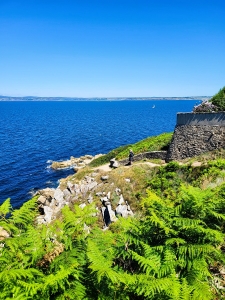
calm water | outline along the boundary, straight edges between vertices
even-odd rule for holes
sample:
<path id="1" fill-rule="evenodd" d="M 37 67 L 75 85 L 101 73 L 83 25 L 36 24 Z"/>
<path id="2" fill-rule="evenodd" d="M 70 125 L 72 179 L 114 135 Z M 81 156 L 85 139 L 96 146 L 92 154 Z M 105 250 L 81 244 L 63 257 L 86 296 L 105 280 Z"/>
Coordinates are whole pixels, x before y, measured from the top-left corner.
<path id="1" fill-rule="evenodd" d="M 174 130 L 177 112 L 190 112 L 195 104 L 200 101 L 120 101 L 72 102 L 0 102 L 0 204 L 10 196 L 13 207 L 18 207 L 26 200 L 31 199 L 31 192 L 41 188 L 50 187 L 56 187 L 58 179 L 65 177 L 73 172 L 72 170 L 54 171 L 48 168 L 52 160 L 64 160 L 73 156 L 78 157 L 85 154 L 91 154 L 106 153 L 112 149 L 122 145 L 136 142 L 149 136 L 157 135 L 163 132 L 170 132 Z"/>

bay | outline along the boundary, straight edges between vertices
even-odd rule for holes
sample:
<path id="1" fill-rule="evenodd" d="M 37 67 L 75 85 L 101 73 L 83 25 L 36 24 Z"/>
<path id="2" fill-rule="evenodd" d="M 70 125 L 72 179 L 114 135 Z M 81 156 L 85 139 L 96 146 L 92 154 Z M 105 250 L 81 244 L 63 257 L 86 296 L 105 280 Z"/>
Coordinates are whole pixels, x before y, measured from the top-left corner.
<path id="1" fill-rule="evenodd" d="M 147 137 L 157 135 L 164 132 L 173 132 L 176 122 L 176 113 L 181 112 L 191 112 L 195 104 L 200 102 L 199 100 L 159 101 L 128 101 L 51 101 L 47 102 L 37 101 L 24 101 L 20 102 L 12 101 L 0 102 L 0 204 L 9 197 L 13 207 L 19 207 L 25 201 L 31 198 L 33 192 L 39 189 L 47 187 L 56 187 L 58 180 L 71 174 L 73 170 L 65 170 L 55 171 L 49 168 L 52 160 L 56 161 L 68 159 L 72 156 L 77 157 L 87 154 L 95 155 L 101 153 L 106 153 L 113 149 L 122 145 L 134 143 Z"/>

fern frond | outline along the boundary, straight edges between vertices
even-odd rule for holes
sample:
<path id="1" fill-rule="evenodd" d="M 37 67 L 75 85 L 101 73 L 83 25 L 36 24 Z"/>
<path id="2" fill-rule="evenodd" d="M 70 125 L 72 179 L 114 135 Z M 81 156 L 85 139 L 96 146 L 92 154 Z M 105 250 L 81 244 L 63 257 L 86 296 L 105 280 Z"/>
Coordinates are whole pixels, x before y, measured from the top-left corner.
<path id="1" fill-rule="evenodd" d="M 63 297 L 60 298 L 63 299 L 70 299 L 85 300 L 84 295 L 86 295 L 86 289 L 84 285 L 77 281 L 76 281 L 75 285 L 72 281 L 72 283 L 70 283 L 70 288 L 66 289 L 67 290 L 63 293 Z M 56 299 L 58 299 L 57 297 Z"/>
<path id="2" fill-rule="evenodd" d="M 221 213 L 219 213 L 214 210 L 210 210 L 209 213 L 209 215 L 211 215 L 216 218 L 216 219 L 225 221 L 225 215 Z"/>
<path id="3" fill-rule="evenodd" d="M 156 255 L 152 255 L 151 257 L 147 258 L 144 257 L 140 255 L 135 252 L 130 250 L 131 255 L 134 260 L 137 261 L 140 266 L 147 275 L 153 274 L 157 274 L 161 265 L 160 258 L 160 257 Z"/>
<path id="4" fill-rule="evenodd" d="M 30 280 L 30 281 L 17 280 L 17 284 L 13 289 L 13 293 L 17 294 L 24 293 L 27 298 L 24 299 L 31 299 L 35 298 L 35 295 L 37 295 L 41 284 L 43 283 L 44 277 L 39 279 L 35 278 L 35 281 Z"/>
<path id="5" fill-rule="evenodd" d="M 21 279 L 32 279 L 35 277 L 41 277 L 43 276 L 41 272 L 40 273 L 37 269 L 31 268 L 29 269 L 6 269 L 1 272 L 0 273 L 0 282 L 1 280 L 2 284 L 6 284 L 14 282 Z"/>
<path id="6" fill-rule="evenodd" d="M 71 268 L 65 269 L 61 266 L 60 270 L 55 274 L 51 274 L 47 276 L 45 276 L 43 284 L 39 286 L 39 289 L 43 294 L 48 293 L 46 294 L 52 293 L 56 293 L 61 290 L 61 291 L 65 291 L 66 290 L 66 286 L 69 286 L 69 282 L 68 280 L 69 276 L 73 274 L 74 268 L 78 267 L 76 266 L 72 266 Z M 72 277 L 76 277 L 78 276 L 74 276 Z"/>
<path id="7" fill-rule="evenodd" d="M 192 298 L 193 287 L 190 285 L 188 285 L 187 280 L 184 278 L 182 278 L 181 281 L 180 297 L 180 300 L 191 300 Z"/>
<path id="8" fill-rule="evenodd" d="M 24 291 L 24 290 L 17 286 L 13 286 L 11 291 L 10 291 L 6 289 L 6 291 L 7 297 L 5 294 L 5 297 L 0 298 L 1 299 L 11 299 L 24 300 L 28 300 L 32 299 L 32 297 L 27 295 Z M 1 295 L 2 297 L 2 292 Z"/>
<path id="9" fill-rule="evenodd" d="M 1 219 L 0 222 L 0 227 L 1 227 L 7 231 L 10 235 L 14 234 L 18 234 L 19 231 L 17 226 L 16 226 L 12 223 L 11 222 L 9 219 Z"/>
<path id="10" fill-rule="evenodd" d="M 86 245 L 83 243 L 73 243 L 73 248 L 70 250 L 64 250 L 60 255 L 55 257 L 53 261 L 51 262 L 50 269 L 52 271 L 57 271 L 59 270 L 61 265 L 62 265 L 66 268 L 70 268 L 73 264 L 74 265 L 82 266 L 86 264 L 86 255 L 85 257 L 86 249 Z"/>
<path id="11" fill-rule="evenodd" d="M 158 273 L 159 278 L 165 277 L 175 273 L 176 267 L 178 263 L 177 258 L 173 249 L 171 248 L 165 248 L 165 249 L 163 253 L 163 259 L 161 263 L 161 267 Z"/>
<path id="12" fill-rule="evenodd" d="M 136 276 L 137 280 L 137 283 L 135 287 L 137 295 L 142 296 L 148 297 L 150 299 L 154 299 L 155 296 L 163 293 L 167 293 L 169 289 L 173 286 L 174 282 L 174 278 L 168 277 L 170 278 L 165 278 L 157 279 L 152 276 L 142 275 L 138 275 Z"/>
<path id="13" fill-rule="evenodd" d="M 7 198 L 0 207 L 0 218 L 4 217 L 11 211 L 11 207 L 10 198 Z"/>
<path id="14" fill-rule="evenodd" d="M 158 203 L 156 204 L 164 205 L 163 200 L 159 197 L 153 192 L 150 190 L 145 191 L 147 192 L 147 197 L 143 198 L 142 198 L 141 202 L 141 206 L 143 209 L 148 208 L 148 209 L 154 205 L 152 204 Z"/>
<path id="15" fill-rule="evenodd" d="M 10 219 L 15 224 L 20 227 L 25 228 L 31 223 L 33 222 L 38 213 L 37 206 L 37 197 L 35 197 L 30 200 L 26 202 L 22 205 L 20 209 L 14 210 Z"/>
<path id="16" fill-rule="evenodd" d="M 113 281 L 115 280 L 115 276 L 114 274 L 111 274 L 111 267 L 113 263 L 113 256 L 111 255 L 107 255 L 106 257 L 100 252 L 98 247 L 93 241 L 89 240 L 88 243 L 88 250 L 87 255 L 90 262 L 90 266 L 89 267 L 92 271 L 93 272 L 97 273 L 98 282 L 100 282 L 102 278 L 103 277 L 109 275 L 109 277 L 112 275 L 112 278 L 109 278 Z"/>
<path id="17" fill-rule="evenodd" d="M 147 220 L 153 225 L 163 230 L 167 236 L 170 232 L 172 234 L 176 232 L 170 227 L 166 225 L 166 222 L 153 211 L 151 211 L 151 216 L 147 216 L 146 219 Z"/>
<path id="18" fill-rule="evenodd" d="M 183 245 L 187 243 L 184 239 L 180 238 L 170 238 L 166 240 L 165 244 L 168 245 L 177 245 L 175 246 Z"/>
<path id="19" fill-rule="evenodd" d="M 195 227 L 200 224 L 201 225 L 205 225 L 205 224 L 202 220 L 190 218 L 186 218 L 176 217 L 178 218 L 173 218 L 173 221 L 174 225 L 179 227 L 180 229 L 184 228 Z"/>
<path id="20" fill-rule="evenodd" d="M 178 249 L 178 251 L 179 255 L 184 257 L 188 260 L 189 259 L 199 258 L 203 256 L 204 255 L 208 254 L 213 253 L 215 252 L 215 248 L 213 246 L 205 244 L 201 245 L 194 245 L 188 244 L 190 245 L 180 246 Z"/>
<path id="21" fill-rule="evenodd" d="M 214 297 L 210 289 L 210 287 L 208 283 L 204 281 L 196 280 L 195 284 L 193 286 L 194 290 L 193 291 L 192 299 L 195 300 L 210 300 L 214 298 Z"/>
<path id="22" fill-rule="evenodd" d="M 84 224 L 89 225 L 94 223 L 96 219 L 97 218 L 93 217 L 93 212 L 96 212 L 96 208 L 92 205 L 87 206 L 82 209 L 77 205 L 74 206 L 74 211 L 73 211 L 67 206 L 66 206 L 62 209 L 63 219 L 64 233 L 65 233 L 62 238 L 70 236 L 72 239 L 76 237 L 83 238 L 87 236 L 87 234 L 84 230 Z M 71 244 L 70 241 L 65 240 L 66 244 L 68 243 L 69 248 Z"/>

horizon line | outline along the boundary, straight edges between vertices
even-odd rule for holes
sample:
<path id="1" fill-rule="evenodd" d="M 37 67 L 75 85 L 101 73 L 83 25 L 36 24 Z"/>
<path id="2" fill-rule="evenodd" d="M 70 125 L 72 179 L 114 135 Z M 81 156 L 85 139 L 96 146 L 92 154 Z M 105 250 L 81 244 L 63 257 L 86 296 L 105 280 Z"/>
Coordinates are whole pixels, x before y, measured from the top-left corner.
<path id="1" fill-rule="evenodd" d="M 80 99 L 137 99 L 142 98 L 140 99 L 147 98 L 169 98 L 191 98 L 195 97 L 200 98 L 198 97 L 206 98 L 213 97 L 211 96 L 205 95 L 201 95 L 183 96 L 114 96 L 116 97 L 111 96 L 101 97 L 97 96 L 87 97 L 67 96 L 29 96 L 31 95 L 25 96 L 12 96 L 0 95 L 0 98 L 55 98 Z"/>

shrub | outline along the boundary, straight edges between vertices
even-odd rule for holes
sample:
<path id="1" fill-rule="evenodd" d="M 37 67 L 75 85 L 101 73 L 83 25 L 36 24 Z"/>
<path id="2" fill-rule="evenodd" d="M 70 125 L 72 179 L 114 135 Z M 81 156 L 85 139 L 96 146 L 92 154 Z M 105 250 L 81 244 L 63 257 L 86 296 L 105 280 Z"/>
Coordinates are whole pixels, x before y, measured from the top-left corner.
<path id="1" fill-rule="evenodd" d="M 218 108 L 218 111 L 225 111 L 225 85 L 223 88 L 219 90 L 219 92 L 210 99 L 210 102 Z"/>

